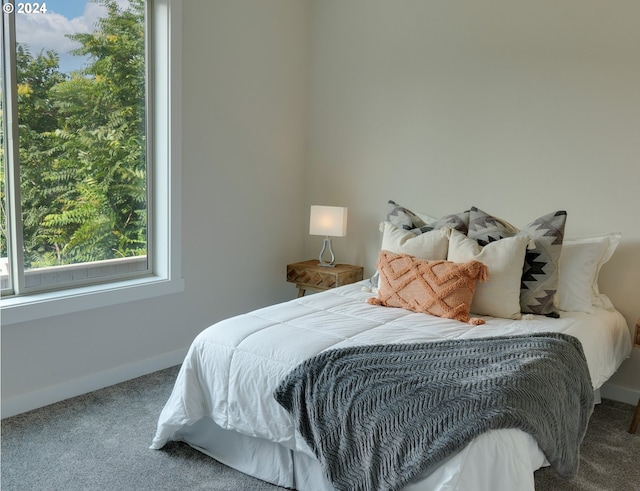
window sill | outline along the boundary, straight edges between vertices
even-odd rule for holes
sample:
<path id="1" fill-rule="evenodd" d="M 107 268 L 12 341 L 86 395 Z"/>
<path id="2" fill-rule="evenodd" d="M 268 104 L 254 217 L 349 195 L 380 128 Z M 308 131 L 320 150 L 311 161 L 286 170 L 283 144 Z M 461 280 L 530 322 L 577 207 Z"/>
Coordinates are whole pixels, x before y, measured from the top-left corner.
<path id="1" fill-rule="evenodd" d="M 26 296 L 2 298 L 0 302 L 1 320 L 3 326 L 77 312 L 165 295 L 184 292 L 184 282 L 182 278 L 172 280 L 154 276 L 105 284 L 89 286 L 65 290 L 30 295 Z"/>

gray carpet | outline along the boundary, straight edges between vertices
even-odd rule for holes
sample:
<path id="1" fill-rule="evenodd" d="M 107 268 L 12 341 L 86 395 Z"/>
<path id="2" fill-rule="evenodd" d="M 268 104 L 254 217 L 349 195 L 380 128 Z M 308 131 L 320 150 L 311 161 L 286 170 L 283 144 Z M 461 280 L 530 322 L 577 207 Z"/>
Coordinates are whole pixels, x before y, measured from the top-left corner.
<path id="1" fill-rule="evenodd" d="M 282 489 L 241 474 L 180 443 L 170 443 L 161 451 L 149 450 L 158 416 L 170 393 L 177 371 L 175 367 L 11 418 L 2 421 L 1 487 L 2 491 L 149 490 L 199 490 L 270 491 Z M 582 449 L 579 476 L 571 482 L 564 481 L 548 468 L 535 472 L 536 490 L 623 490 L 640 489 L 640 433 L 632 435 L 627 432 L 634 410 L 632 406 L 606 400 L 595 409 Z"/>

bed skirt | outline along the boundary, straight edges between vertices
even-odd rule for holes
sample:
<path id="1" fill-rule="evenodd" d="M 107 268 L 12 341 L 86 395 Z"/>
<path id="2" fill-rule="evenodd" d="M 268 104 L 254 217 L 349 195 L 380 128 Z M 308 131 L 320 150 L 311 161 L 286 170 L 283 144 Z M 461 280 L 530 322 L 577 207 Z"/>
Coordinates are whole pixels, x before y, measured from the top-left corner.
<path id="1" fill-rule="evenodd" d="M 475 439 L 461 451 L 452 456 L 428 475 L 423 475 L 420 480 L 404 488 L 405 491 L 447 491 L 472 489 L 479 491 L 534 491 L 533 471 L 548 464 L 534 439 L 524 432 L 511 430 L 493 430 Z M 171 440 L 183 441 L 199 451 L 230 467 L 246 474 L 281 487 L 306 491 L 330 491 L 334 489 L 326 478 L 318 460 L 300 451 L 294 451 L 274 442 L 241 434 L 221 428 L 209 418 L 204 418 L 193 425 L 182 427 Z M 514 452 L 513 447 L 528 449 L 526 453 Z M 496 482 L 495 475 L 500 475 L 500 480 Z M 487 444 L 492 447 L 489 452 Z M 530 479 L 522 478 L 529 475 Z"/>

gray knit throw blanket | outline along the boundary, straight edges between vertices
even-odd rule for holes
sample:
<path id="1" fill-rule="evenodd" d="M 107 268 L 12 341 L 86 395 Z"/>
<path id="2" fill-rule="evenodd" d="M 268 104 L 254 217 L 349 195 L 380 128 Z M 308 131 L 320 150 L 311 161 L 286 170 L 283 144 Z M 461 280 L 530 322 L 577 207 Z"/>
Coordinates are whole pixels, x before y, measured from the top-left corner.
<path id="1" fill-rule="evenodd" d="M 511 336 L 426 343 L 361 346 L 325 351 L 297 366 L 280 384 L 274 394 L 276 399 L 295 419 L 298 430 L 318 458 L 329 480 L 337 490 L 351 491 L 396 490 L 405 486 L 422 473 L 463 447 L 475 437 L 491 429 L 518 428 L 533 435 L 549 462 L 563 478 L 575 477 L 579 462 L 579 449 L 595 402 L 588 369 L 580 341 L 573 337 L 556 332 L 521 336 Z"/>

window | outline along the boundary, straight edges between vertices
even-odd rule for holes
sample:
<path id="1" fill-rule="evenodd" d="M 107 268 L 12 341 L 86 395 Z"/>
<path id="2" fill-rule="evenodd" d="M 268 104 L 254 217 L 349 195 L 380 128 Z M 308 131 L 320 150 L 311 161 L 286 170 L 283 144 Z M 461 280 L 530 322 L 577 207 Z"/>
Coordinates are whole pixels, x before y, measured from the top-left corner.
<path id="1" fill-rule="evenodd" d="M 78 310 L 182 289 L 179 266 L 179 99 L 180 81 L 178 64 L 181 2 L 174 0 L 56 0 L 40 3 L 3 2 L 2 43 L 0 79 L 2 91 L 0 151 L 2 214 L 0 243 L 3 325 L 13 309 L 45 302 L 49 310 Z M 45 316 L 31 313 L 16 316 L 16 321 Z M 111 293 L 110 298 L 101 295 L 89 301 L 87 295 Z M 59 300 L 68 300 L 63 308 Z"/>

